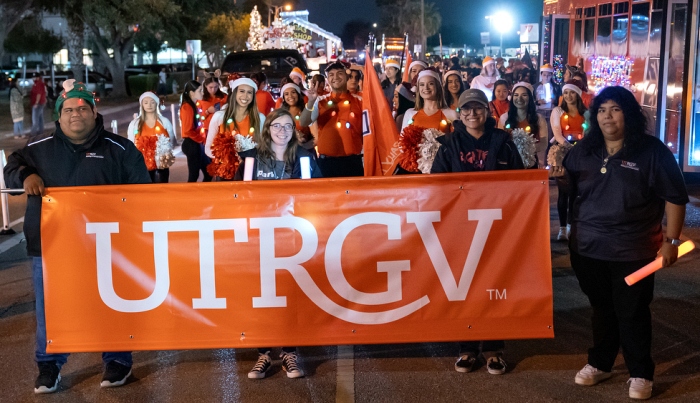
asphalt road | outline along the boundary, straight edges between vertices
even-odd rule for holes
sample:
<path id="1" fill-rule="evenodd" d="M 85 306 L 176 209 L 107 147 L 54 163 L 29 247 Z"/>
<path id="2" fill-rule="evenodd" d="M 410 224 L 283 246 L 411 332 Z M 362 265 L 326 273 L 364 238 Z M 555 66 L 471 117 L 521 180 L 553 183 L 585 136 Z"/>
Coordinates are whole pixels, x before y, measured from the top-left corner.
<path id="1" fill-rule="evenodd" d="M 489 375 L 483 367 L 469 374 L 456 373 L 453 368 L 457 353 L 456 343 L 301 347 L 299 352 L 307 377 L 300 379 L 287 379 L 277 360 L 272 375 L 263 380 L 249 380 L 246 375 L 258 355 L 253 349 L 220 350 L 152 351 L 134 352 L 134 376 L 125 387 L 108 390 L 100 389 L 102 366 L 99 354 L 74 354 L 62 371 L 63 378 L 58 393 L 36 397 L 32 390 L 37 371 L 33 360 L 35 319 L 30 263 L 25 253 L 21 234 L 0 236 L 0 372 L 0 402 L 239 402 L 353 402 L 480 402 L 493 401 L 516 402 L 573 402 L 628 401 L 626 386 L 628 377 L 621 355 L 617 360 L 612 379 L 591 388 L 574 385 L 573 376 L 586 362 L 586 350 L 590 342 L 590 310 L 571 269 L 566 244 L 554 241 L 558 224 L 552 219 L 552 247 L 555 339 L 541 340 L 514 340 L 506 342 L 507 373 L 501 376 Z M 673 266 L 658 273 L 652 310 L 654 319 L 654 358 L 657 363 L 654 398 L 671 402 L 700 402 L 700 267 L 696 251 Z M 693 187 L 684 236 L 700 242 L 700 189 Z M 171 172 L 171 182 L 184 182 L 186 177 L 185 157 L 180 154 Z M 106 115 L 106 120 L 117 119 L 122 135 L 134 111 L 127 109 Z M 21 219 L 25 196 L 10 197 L 11 221 Z M 0 147 L 7 151 L 22 145 L 20 140 L 0 139 Z M 551 185 L 551 218 L 556 218 L 556 187 Z M 21 221 L 13 228 L 21 232 Z"/>

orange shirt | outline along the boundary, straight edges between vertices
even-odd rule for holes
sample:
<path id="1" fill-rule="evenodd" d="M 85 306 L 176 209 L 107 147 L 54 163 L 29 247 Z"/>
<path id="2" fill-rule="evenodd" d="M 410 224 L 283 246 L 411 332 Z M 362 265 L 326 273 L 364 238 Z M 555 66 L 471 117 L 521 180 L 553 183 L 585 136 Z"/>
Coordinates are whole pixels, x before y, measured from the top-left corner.
<path id="1" fill-rule="evenodd" d="M 428 116 L 422 108 L 413 116 L 411 124 L 417 126 L 422 127 L 428 129 L 436 129 L 444 133 L 451 132 L 452 130 L 452 125 L 441 110 L 440 110 L 432 115 Z"/>
<path id="2" fill-rule="evenodd" d="M 561 128 L 564 138 L 568 139 L 568 136 L 572 136 L 572 140 L 576 141 L 582 139 L 584 131 L 583 126 L 585 119 L 583 115 L 572 116 L 567 113 L 563 113 L 560 119 Z"/>
<path id="3" fill-rule="evenodd" d="M 196 119 L 195 112 L 191 106 L 187 103 L 183 103 L 180 109 L 180 113 L 181 131 L 183 139 L 185 138 L 189 138 L 198 143 L 205 143 L 207 134 L 206 131 L 206 126 L 201 125 L 201 122 L 197 123 L 197 128 L 193 128 L 193 123 Z M 198 101 L 196 105 L 200 105 Z"/>
<path id="4" fill-rule="evenodd" d="M 306 135 L 311 134 L 311 131 L 309 127 L 305 127 L 301 126 L 300 121 L 300 116 L 303 111 L 298 108 L 294 106 L 293 106 L 289 108 L 289 112 L 294 116 L 296 128 L 296 130 L 302 133 L 306 136 Z"/>
<path id="5" fill-rule="evenodd" d="M 320 154 L 334 157 L 356 155 L 362 153 L 362 99 L 357 96 L 346 92 L 338 95 L 330 94 L 318 98 L 317 102 L 318 108 L 318 116 L 317 120 L 319 128 L 317 143 L 318 150 Z"/>
<path id="6" fill-rule="evenodd" d="M 494 118 L 498 121 L 502 115 L 508 113 L 509 107 L 510 104 L 508 100 L 500 101 L 502 100 L 496 100 L 489 102 L 490 110 Z"/>
<path id="7" fill-rule="evenodd" d="M 201 110 L 200 115 L 205 117 L 205 120 L 203 122 L 203 126 L 208 128 L 212 117 L 214 113 L 222 108 L 226 104 L 227 100 L 227 95 L 222 98 L 218 98 L 214 97 L 207 101 L 202 99 L 199 102 Z M 213 106 L 215 107 L 218 103 L 220 108 L 213 113 L 209 113 L 208 109 Z"/>
<path id="8" fill-rule="evenodd" d="M 256 102 L 259 112 L 266 116 L 273 110 L 276 108 L 275 102 L 272 97 L 268 91 L 260 90 L 256 91 Z"/>
<path id="9" fill-rule="evenodd" d="M 228 123 L 228 128 L 231 133 L 238 133 L 245 136 L 253 137 L 253 133 L 251 131 L 250 119 L 248 115 L 241 121 L 236 121 L 236 125 L 238 129 L 235 128 L 233 122 Z M 225 123 L 220 126 L 219 133 L 223 133 L 224 131 Z"/>

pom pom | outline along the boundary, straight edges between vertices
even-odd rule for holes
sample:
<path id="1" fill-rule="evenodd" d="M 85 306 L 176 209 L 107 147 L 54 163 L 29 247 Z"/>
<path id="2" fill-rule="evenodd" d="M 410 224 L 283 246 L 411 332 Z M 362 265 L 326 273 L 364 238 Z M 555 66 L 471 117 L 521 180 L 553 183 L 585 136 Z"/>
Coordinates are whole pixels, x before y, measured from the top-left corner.
<path id="1" fill-rule="evenodd" d="M 413 125 L 409 125 L 404 128 L 400 136 L 399 143 L 399 148 L 401 153 L 398 157 L 398 163 L 405 170 L 416 173 L 429 173 L 439 146 L 436 140 L 437 137 L 444 135 L 444 133 L 436 129 L 427 129 Z"/>
<path id="2" fill-rule="evenodd" d="M 561 166 L 564 158 L 568 152 L 573 146 L 570 143 L 566 142 L 563 144 L 554 144 L 550 149 L 547 156 L 547 164 L 550 166 Z"/>
<path id="3" fill-rule="evenodd" d="M 157 136 L 151 136 L 137 135 L 134 140 L 135 145 L 138 150 L 142 153 L 146 164 L 147 170 L 151 171 L 157 169 L 156 162 L 156 148 Z"/>
<path id="4" fill-rule="evenodd" d="M 444 135 L 444 133 L 435 129 L 427 129 L 423 131 L 423 140 L 419 146 L 417 164 L 420 171 L 425 174 L 430 173 L 437 151 L 440 145 L 436 140 L 440 136 Z"/>
<path id="5" fill-rule="evenodd" d="M 536 161 L 536 140 L 528 134 L 525 130 L 519 128 L 512 131 L 512 140 L 516 146 L 523 162 L 523 163 L 526 168 L 532 167 Z"/>
<path id="6" fill-rule="evenodd" d="M 158 169 L 166 169 L 170 167 L 174 164 L 175 160 L 173 153 L 172 144 L 168 136 L 161 135 L 157 137 L 155 152 L 155 161 Z"/>

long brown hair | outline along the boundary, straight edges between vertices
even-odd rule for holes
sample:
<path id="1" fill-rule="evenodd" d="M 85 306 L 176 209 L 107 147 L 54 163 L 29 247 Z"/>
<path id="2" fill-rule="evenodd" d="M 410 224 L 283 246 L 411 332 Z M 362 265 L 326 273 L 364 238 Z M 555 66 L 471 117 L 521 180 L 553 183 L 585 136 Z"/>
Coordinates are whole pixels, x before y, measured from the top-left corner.
<path id="1" fill-rule="evenodd" d="M 272 141 L 271 136 L 271 126 L 275 120 L 279 119 L 280 117 L 287 116 L 291 119 L 291 123 L 295 132 L 293 133 L 284 153 L 284 161 L 287 165 L 287 169 L 291 171 L 295 163 L 296 157 L 296 150 L 298 143 L 294 118 L 289 111 L 280 108 L 275 110 L 268 114 L 261 133 L 260 136 L 255 138 L 257 143 L 258 155 L 260 161 L 269 162 L 274 162 L 276 158 L 271 146 Z"/>
<path id="2" fill-rule="evenodd" d="M 250 127 L 254 129 L 254 138 L 258 138 L 260 134 L 260 118 L 259 111 L 257 106 L 255 90 L 253 89 L 252 101 L 248 106 L 246 112 L 249 118 Z M 229 97 L 228 105 L 224 113 L 223 124 L 227 126 L 229 120 L 231 120 L 235 129 L 240 132 L 240 130 L 235 118 L 236 98 L 236 94 L 240 86 L 240 85 L 233 89 Z M 249 133 L 240 133 L 243 135 L 247 135 Z M 244 86 L 248 84 L 240 84 Z"/>
<path id="3" fill-rule="evenodd" d="M 435 82 L 436 94 L 436 101 L 439 109 L 444 109 L 449 107 L 445 99 L 443 88 L 440 82 L 435 77 L 429 76 L 427 77 Z M 419 83 L 419 79 L 416 83 L 416 93 L 415 110 L 418 111 L 423 109 L 424 105 L 424 101 L 420 94 Z"/>

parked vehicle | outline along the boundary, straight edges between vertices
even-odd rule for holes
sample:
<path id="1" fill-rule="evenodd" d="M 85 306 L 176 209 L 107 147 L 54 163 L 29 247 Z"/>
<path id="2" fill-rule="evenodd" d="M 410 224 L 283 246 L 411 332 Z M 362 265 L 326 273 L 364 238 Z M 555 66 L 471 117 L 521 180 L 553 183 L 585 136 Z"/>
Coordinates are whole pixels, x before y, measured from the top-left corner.
<path id="1" fill-rule="evenodd" d="M 298 67 L 307 74 L 310 72 L 304 58 L 297 50 L 289 49 L 265 49 L 263 50 L 256 50 L 230 53 L 225 59 L 221 68 L 222 72 L 229 73 L 236 73 L 250 77 L 252 73 L 262 72 L 267 76 L 270 89 L 272 93 L 278 95 L 279 91 L 279 83 L 282 78 L 288 76 L 294 67 Z"/>

